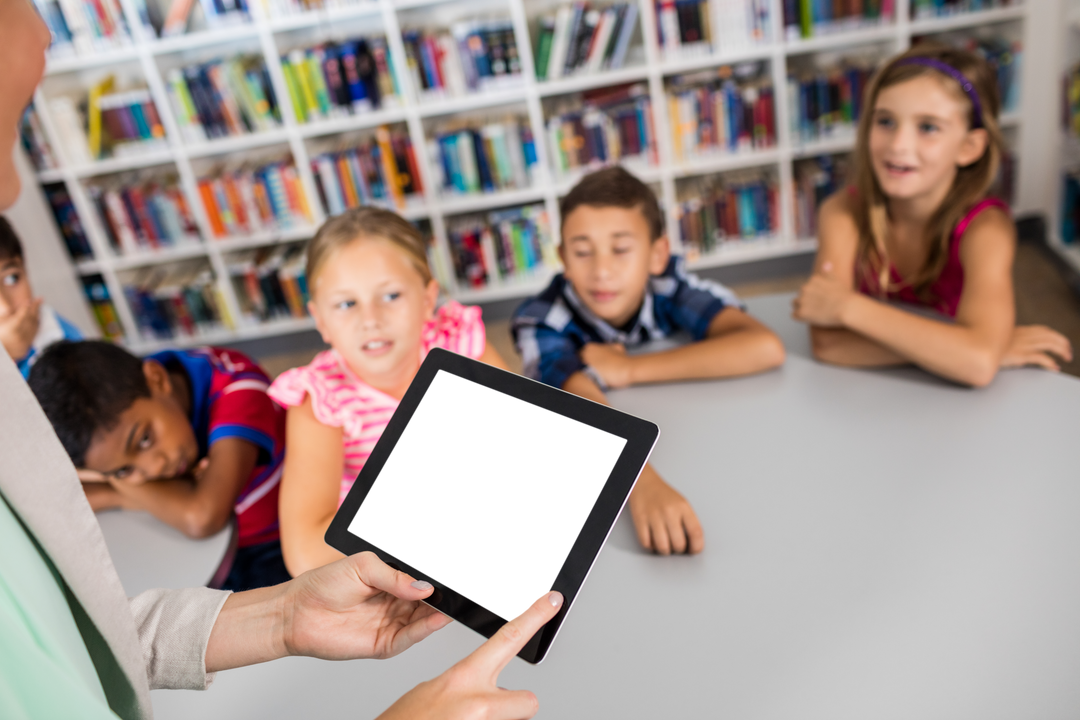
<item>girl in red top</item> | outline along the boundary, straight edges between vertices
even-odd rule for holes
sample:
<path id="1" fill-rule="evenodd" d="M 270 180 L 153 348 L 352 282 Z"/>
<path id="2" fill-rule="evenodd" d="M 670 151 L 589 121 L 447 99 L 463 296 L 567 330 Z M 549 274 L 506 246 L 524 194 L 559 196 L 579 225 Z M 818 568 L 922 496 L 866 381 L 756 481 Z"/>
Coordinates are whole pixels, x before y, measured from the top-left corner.
<path id="1" fill-rule="evenodd" d="M 1012 269 L 1016 244 L 1014 227 L 1004 203 L 985 197 L 996 175 L 1004 145 L 998 122 L 999 98 L 993 71 L 974 54 L 938 45 L 920 45 L 886 63 L 869 84 L 858 130 L 853 186 L 827 199 L 820 208 L 819 247 L 814 272 L 793 303 L 794 318 L 809 322 L 815 358 L 838 365 L 866 367 L 912 363 L 950 380 L 973 386 L 987 386 L 1001 367 L 1036 365 L 1057 371 L 1053 355 L 1070 361 L 1072 350 L 1066 337 L 1043 326 L 1015 327 Z M 926 308 L 935 312 L 911 313 L 894 306 L 898 302 Z"/>

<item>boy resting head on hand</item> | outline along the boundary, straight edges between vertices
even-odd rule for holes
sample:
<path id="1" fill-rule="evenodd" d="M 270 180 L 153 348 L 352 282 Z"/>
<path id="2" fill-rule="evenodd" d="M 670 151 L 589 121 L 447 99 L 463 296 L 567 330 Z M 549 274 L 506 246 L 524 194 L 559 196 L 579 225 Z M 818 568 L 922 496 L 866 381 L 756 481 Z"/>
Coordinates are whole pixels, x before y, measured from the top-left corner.
<path id="1" fill-rule="evenodd" d="M 743 311 L 736 296 L 722 285 L 685 273 L 682 258 L 671 255 L 659 204 L 649 187 L 617 165 L 586 175 L 562 201 L 560 254 L 564 269 L 541 294 L 524 302 L 513 315 L 512 330 L 527 376 L 595 401 L 606 403 L 604 390 L 642 383 L 726 377 L 756 373 L 782 365 L 785 355 L 782 343 L 773 332 Z M 630 509 L 641 545 L 662 554 L 702 551 L 705 539 L 699 522 L 689 503 L 647 464 L 630 499 Z M 626 349 L 662 339 L 676 333 L 688 333 L 694 341 L 676 349 L 631 356 Z"/>

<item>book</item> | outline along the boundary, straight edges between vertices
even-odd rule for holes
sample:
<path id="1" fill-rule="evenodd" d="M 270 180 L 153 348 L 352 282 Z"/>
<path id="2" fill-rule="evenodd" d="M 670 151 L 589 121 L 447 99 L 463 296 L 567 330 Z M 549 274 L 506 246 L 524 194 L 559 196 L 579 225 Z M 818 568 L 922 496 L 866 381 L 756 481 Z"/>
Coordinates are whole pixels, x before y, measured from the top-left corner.
<path id="1" fill-rule="evenodd" d="M 331 118 L 342 117 L 395 105 L 400 102 L 389 66 L 385 61 L 387 50 L 385 37 L 356 37 L 340 42 L 329 42 L 307 48 L 293 50 L 280 57 L 291 102 L 298 121 L 302 123 Z"/>
<path id="2" fill-rule="evenodd" d="M 772 236 L 780 231 L 778 183 L 772 174 L 760 171 L 745 171 L 689 181 L 680 186 L 678 212 L 680 234 L 690 260 L 713 251 L 724 242 Z"/>
<path id="3" fill-rule="evenodd" d="M 538 79 L 553 79 L 569 75 L 595 73 L 607 69 L 622 68 L 636 26 L 637 4 L 626 2 L 604 7 L 592 6 L 582 1 L 557 7 L 553 13 L 539 18 L 536 73 Z"/>
<path id="4" fill-rule="evenodd" d="M 197 180 L 197 188 L 214 236 L 221 238 L 303 226 L 312 223 L 312 214 L 298 174 L 290 158 L 269 162 L 249 161 L 237 167 L 220 166 L 213 172 Z"/>
<path id="5" fill-rule="evenodd" d="M 54 183 L 41 186 L 67 250 L 72 259 L 77 262 L 83 260 L 93 259 L 93 252 L 78 214 L 66 186 L 62 183 Z"/>
<path id="6" fill-rule="evenodd" d="M 20 121 L 20 137 L 21 143 L 35 169 L 39 172 L 57 168 L 58 164 L 56 156 L 45 134 L 33 102 L 24 111 Z"/>
<path id="7" fill-rule="evenodd" d="M 177 176 L 173 174 L 141 174 L 119 176 L 87 185 L 87 194 L 97 211 L 107 238 L 116 254 L 128 255 L 181 245 L 196 245 L 200 243 L 198 228 Z"/>
<path id="8" fill-rule="evenodd" d="M 1023 0 L 911 0 L 911 14 L 914 19 L 923 19 L 946 15 L 1018 5 Z M 882 0 L 883 4 L 887 0 Z"/>
<path id="9" fill-rule="evenodd" d="M 241 320 L 252 325 L 279 318 L 302 318 L 307 316 L 307 304 L 310 299 L 305 274 L 305 253 L 303 244 L 265 248 L 238 253 L 226 259 L 226 267 L 241 309 Z"/>
<path id="10" fill-rule="evenodd" d="M 821 203 L 828 197 L 842 188 L 848 180 L 851 171 L 849 157 L 844 155 L 836 156 L 825 155 L 798 161 L 793 168 L 793 177 L 795 205 L 795 227 L 797 238 L 814 238 L 817 233 L 817 211 Z"/>
<path id="11" fill-rule="evenodd" d="M 130 46 L 132 41 L 129 29 L 118 0 L 33 0 L 36 8 L 50 31 L 51 41 L 49 57 L 57 58 L 74 55 L 86 55 L 104 52 Z"/>
<path id="12" fill-rule="evenodd" d="M 121 341 L 124 337 L 123 329 L 119 320 L 106 283 L 101 275 L 90 275 L 82 278 L 83 289 L 104 338 L 113 341 Z"/>
<path id="13" fill-rule="evenodd" d="M 547 132 L 553 167 L 561 175 L 619 162 L 632 161 L 654 166 L 658 162 L 650 99 L 645 84 L 636 83 L 591 91 L 561 98 L 549 114 Z"/>
<path id="14" fill-rule="evenodd" d="M 406 57 L 407 69 L 423 101 L 430 101 L 445 97 L 458 97 L 472 93 L 492 91 L 521 85 L 521 67 L 512 25 L 509 18 L 456 22 L 448 29 L 403 30 L 402 36 Z"/>
<path id="15" fill-rule="evenodd" d="M 420 196 L 423 189 L 411 140 L 405 126 L 379 128 L 374 135 L 338 147 L 332 150 L 311 155 L 312 172 L 323 208 L 328 215 L 336 215 L 359 205 L 378 205 L 399 210 L 406 208 L 410 198 Z"/>
<path id="16" fill-rule="evenodd" d="M 539 204 L 450 219 L 447 223 L 447 232 L 454 269 L 458 284 L 464 287 L 481 288 L 494 284 L 526 278 L 539 272 L 552 272 L 560 266 L 548 216 L 545 207 Z"/>
<path id="17" fill-rule="evenodd" d="M 442 194 L 448 196 L 526 188 L 530 186 L 536 163 L 535 148 L 530 152 L 526 148 L 534 143 L 531 132 L 526 132 L 528 118 L 511 116 L 502 120 L 482 124 L 463 121 L 453 121 L 436 128 L 430 137 L 428 150 L 432 168 L 436 171 L 436 182 Z"/>
<path id="18" fill-rule="evenodd" d="M 261 55 L 239 55 L 226 59 L 219 59 L 168 71 L 166 88 L 182 135 L 186 141 L 194 143 L 209 139 L 266 131 L 281 127 L 282 121 L 276 97 Z"/>
<path id="19" fill-rule="evenodd" d="M 122 281 L 124 293 L 142 339 L 156 339 L 167 340 L 182 336 L 194 337 L 229 326 L 217 282 L 207 259 L 194 259 L 163 266 L 153 266 L 137 271 Z"/>
<path id="20" fill-rule="evenodd" d="M 848 32 L 865 27 L 872 27 L 895 21 L 894 0 L 861 0 L 857 2 L 839 2 L 815 0 L 785 0 L 782 4 L 784 30 L 786 39 L 790 41 L 838 32 Z M 920 0 L 913 0 L 913 10 Z"/>
<path id="21" fill-rule="evenodd" d="M 706 153 L 728 153 L 772 147 L 777 143 L 774 93 L 765 63 L 758 62 L 717 68 L 672 78 L 668 85 L 667 102 L 675 158 L 685 162 Z"/>
<path id="22" fill-rule="evenodd" d="M 913 37 L 912 42 L 916 44 L 928 40 L 945 43 L 971 52 L 986 61 L 994 72 L 998 87 L 1002 112 L 1014 111 L 1018 109 L 1020 86 L 1020 70 L 1023 53 L 1022 43 L 998 35 L 974 34 L 967 32 L 938 33 L 928 37 L 919 36 Z"/>
<path id="23" fill-rule="evenodd" d="M 853 137 L 861 114 L 864 91 L 876 66 L 874 57 L 848 57 L 833 67 L 789 75 L 787 81 L 787 89 L 792 137 L 794 142 L 808 142 L 841 135 Z"/>

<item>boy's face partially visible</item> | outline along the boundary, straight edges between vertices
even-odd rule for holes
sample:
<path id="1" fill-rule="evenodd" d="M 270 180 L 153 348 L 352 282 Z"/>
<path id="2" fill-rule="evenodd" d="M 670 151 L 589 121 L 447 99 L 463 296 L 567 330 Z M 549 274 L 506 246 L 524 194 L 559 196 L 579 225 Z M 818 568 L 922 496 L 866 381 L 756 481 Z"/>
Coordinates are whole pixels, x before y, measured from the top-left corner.
<path id="1" fill-rule="evenodd" d="M 563 220 L 560 253 L 565 269 L 564 275 L 587 308 L 614 327 L 621 327 L 631 320 L 640 308 L 651 275 L 658 275 L 664 271 L 670 255 L 668 240 L 665 235 L 652 242 L 647 220 L 639 208 L 601 207 L 584 205 L 576 208 Z"/>
<path id="2" fill-rule="evenodd" d="M 22 258 L 10 258 L 0 259 L 0 320 L 12 316 L 21 309 L 29 305 L 33 299 L 32 291 L 26 275 Z"/>
<path id="3" fill-rule="evenodd" d="M 187 388 L 180 388 L 162 364 L 149 360 L 142 364 L 152 396 L 139 398 L 121 414 L 115 426 L 108 429 L 100 429 L 95 433 L 87 450 L 85 462 L 86 469 L 93 470 L 115 479 L 134 484 L 140 484 L 147 481 L 185 476 L 192 470 L 198 460 L 198 443 L 188 416 Z"/>

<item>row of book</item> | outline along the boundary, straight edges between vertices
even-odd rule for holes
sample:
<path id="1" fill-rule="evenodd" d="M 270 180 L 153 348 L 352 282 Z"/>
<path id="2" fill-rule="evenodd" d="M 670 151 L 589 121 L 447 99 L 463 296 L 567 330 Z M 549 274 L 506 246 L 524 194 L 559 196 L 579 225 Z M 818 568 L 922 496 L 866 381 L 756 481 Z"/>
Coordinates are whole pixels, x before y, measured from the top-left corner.
<path id="1" fill-rule="evenodd" d="M 459 218 L 448 223 L 447 232 L 456 278 L 462 287 L 480 288 L 490 284 L 524 277 L 545 267 L 551 269 L 557 268 L 559 263 L 548 215 L 543 205 L 531 205 L 518 208 L 490 212 L 482 216 Z"/>
<path id="2" fill-rule="evenodd" d="M 145 20 L 158 37 L 172 37 L 195 31 L 233 27 L 250 21 L 250 14 L 247 0 L 199 0 L 198 7 L 200 11 L 195 11 L 195 0 L 145 0 Z"/>
<path id="3" fill-rule="evenodd" d="M 306 307 L 309 297 L 305 271 L 306 256 L 302 244 L 258 249 L 236 254 L 228 259 L 226 266 L 240 307 L 242 320 L 252 324 L 278 318 L 302 318 L 308 316 Z"/>
<path id="4" fill-rule="evenodd" d="M 199 230 L 176 177 L 159 179 L 121 180 L 103 185 L 95 184 L 88 186 L 87 192 L 97 211 L 111 246 L 118 254 L 129 255 L 182 245 L 200 243 Z"/>
<path id="5" fill-rule="evenodd" d="M 124 336 L 124 332 L 104 279 L 101 275 L 93 275 L 82 278 L 83 289 L 95 318 L 105 339 L 114 341 L 121 340 Z"/>
<path id="6" fill-rule="evenodd" d="M 266 5 L 272 17 L 287 17 L 308 12 L 329 11 L 340 10 L 367 5 L 375 5 L 374 0 L 266 0 Z"/>
<path id="7" fill-rule="evenodd" d="M 756 71 L 749 73 L 749 79 L 736 79 L 728 65 L 717 69 L 675 78 L 669 88 L 668 99 L 675 157 L 683 161 L 688 161 L 703 153 L 730 152 L 771 147 L 776 144 L 775 101 L 772 85 L 768 79 Z"/>
<path id="8" fill-rule="evenodd" d="M 795 165 L 793 171 L 795 228 L 796 236 L 800 238 L 816 238 L 818 225 L 817 209 L 824 200 L 842 187 L 848 181 L 850 172 L 850 158 L 846 155 L 835 156 L 826 155 L 799 161 Z"/>
<path id="9" fill-rule="evenodd" d="M 78 213 L 64 183 L 54 183 L 41 186 L 56 222 L 69 255 L 76 261 L 92 259 L 94 255 Z"/>
<path id="10" fill-rule="evenodd" d="M 294 227 L 312 222 L 312 214 L 297 171 L 291 161 L 282 160 L 263 164 L 247 164 L 235 169 L 223 169 L 213 177 L 206 177 L 198 179 L 198 189 L 214 236 L 219 238 Z"/>
<path id="11" fill-rule="evenodd" d="M 89 158 L 96 159 L 109 156 L 123 156 L 153 148 L 160 149 L 167 147 L 164 127 L 150 93 L 146 88 L 119 92 L 115 88 L 115 78 L 110 75 L 90 88 L 87 99 L 87 128 L 86 135 Z"/>
<path id="12" fill-rule="evenodd" d="M 709 54 L 714 51 L 728 52 L 769 40 L 770 0 L 655 0 L 657 36 L 658 45 L 666 57 L 683 57 Z"/>
<path id="13" fill-rule="evenodd" d="M 833 135 L 841 131 L 853 131 L 861 113 L 864 90 L 875 68 L 868 63 L 848 62 L 838 67 L 809 74 L 787 77 L 787 88 L 792 138 L 797 141 L 808 142 Z"/>
<path id="14" fill-rule="evenodd" d="M 266 67 L 260 54 L 213 61 L 170 70 L 167 74 L 167 88 L 183 138 L 188 142 L 199 142 L 209 139 L 269 130 L 281 126 L 281 116 Z"/>
<path id="15" fill-rule="evenodd" d="M 783 15 L 786 39 L 790 41 L 835 32 L 841 32 L 893 21 L 895 12 L 895 0 L 783 0 Z"/>
<path id="16" fill-rule="evenodd" d="M 637 23 L 638 7 L 636 2 L 621 3 L 601 9 L 582 1 L 560 6 L 553 15 L 546 15 L 540 19 L 537 43 L 536 74 L 538 79 L 555 79 L 577 73 L 594 73 L 609 69 L 617 69 L 623 66 Z"/>
<path id="17" fill-rule="evenodd" d="M 966 12 L 970 12 L 1017 5 L 1025 0 L 911 0 L 911 6 L 912 16 L 917 19 L 921 19 Z"/>
<path id="18" fill-rule="evenodd" d="M 700 253 L 708 253 L 725 241 L 773 235 L 779 232 L 779 193 L 775 180 L 766 174 L 732 174 L 699 181 L 681 189 L 679 207 L 679 230 L 684 243 Z"/>
<path id="19" fill-rule="evenodd" d="M 355 38 L 338 43 L 327 43 L 307 49 L 295 49 L 280 59 L 287 87 L 298 122 L 303 123 L 321 119 L 341 117 L 378 109 L 388 102 L 393 102 L 400 94 L 396 88 L 390 54 L 384 37 Z"/>
<path id="20" fill-rule="evenodd" d="M 493 122 L 449 129 L 436 133 L 429 143 L 432 166 L 438 175 L 437 182 L 444 194 L 468 194 L 530 187 L 537 160 L 535 142 L 528 119 L 511 117 L 501 122 Z"/>
<path id="21" fill-rule="evenodd" d="M 498 89 L 510 83 L 515 84 L 521 79 L 521 65 L 512 24 L 509 20 L 492 20 L 488 21 L 464 21 L 453 24 L 449 30 L 407 30 L 402 33 L 408 68 L 415 86 L 420 89 L 421 94 L 430 98 L 462 96 L 471 93 Z"/>
<path id="22" fill-rule="evenodd" d="M 366 138 L 357 144 L 314 156 L 311 161 L 317 189 L 327 214 L 336 215 L 356 206 L 374 204 L 394 207 L 400 210 L 406 206 L 406 198 L 422 194 L 423 188 L 416 157 L 408 132 L 404 127 L 390 128 L 382 127 L 376 130 L 374 137 Z"/>
<path id="23" fill-rule="evenodd" d="M 548 141 L 555 171 L 562 174 L 586 168 L 638 158 L 646 164 L 656 165 L 658 160 L 651 104 L 646 88 L 642 83 L 628 86 L 601 89 L 582 93 L 580 102 L 569 102 L 554 109 L 547 124 Z"/>
<path id="24" fill-rule="evenodd" d="M 22 145 L 34 168 L 39 172 L 57 168 L 58 164 L 56 156 L 44 132 L 40 119 L 32 102 L 25 110 L 20 121 L 20 137 Z"/>
<path id="25" fill-rule="evenodd" d="M 1010 41 L 1000 37 L 969 37 L 961 38 L 957 44 L 983 58 L 995 72 L 1003 111 L 1013 111 L 1019 107 L 1021 61 L 1023 54 L 1022 42 Z"/>
<path id="26" fill-rule="evenodd" d="M 1063 198 L 1061 235 L 1063 243 L 1072 244 L 1080 243 L 1080 170 L 1063 174 Z"/>
<path id="27" fill-rule="evenodd" d="M 141 339 L 170 339 L 180 336 L 192 337 L 232 325 L 227 320 L 219 288 L 208 262 L 203 258 L 183 262 L 143 269 L 123 284 L 124 294 L 135 320 Z"/>
<path id="28" fill-rule="evenodd" d="M 50 56 L 55 58 L 78 54 L 82 55 L 103 52 L 131 45 L 131 38 L 124 15 L 118 0 L 34 0 L 35 6 L 48 27 L 51 37 Z"/>

